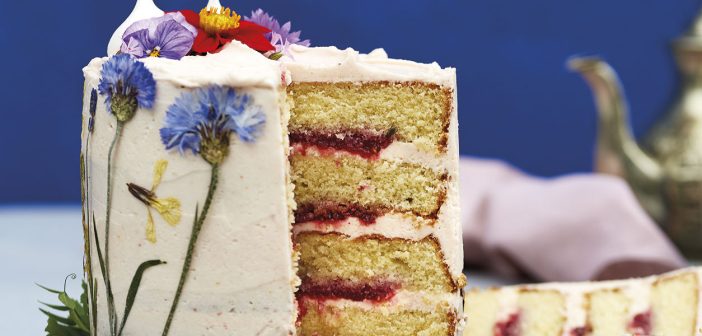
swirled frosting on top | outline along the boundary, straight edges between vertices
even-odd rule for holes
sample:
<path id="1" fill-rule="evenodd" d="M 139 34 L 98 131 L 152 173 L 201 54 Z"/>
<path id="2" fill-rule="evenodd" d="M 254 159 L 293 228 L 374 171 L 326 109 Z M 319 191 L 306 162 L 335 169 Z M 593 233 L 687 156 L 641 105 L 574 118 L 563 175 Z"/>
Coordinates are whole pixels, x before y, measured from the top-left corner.
<path id="1" fill-rule="evenodd" d="M 337 82 L 348 81 L 355 82 L 378 81 L 418 81 L 432 83 L 448 87 L 455 87 L 455 68 L 441 68 L 437 63 L 425 64 L 404 60 L 390 59 L 384 49 L 377 49 L 368 54 L 363 54 L 351 48 L 342 50 L 335 47 L 306 47 L 294 44 L 290 49 L 291 57 L 284 57 L 283 61 L 288 69 L 292 74 L 294 80 L 298 82 Z"/>

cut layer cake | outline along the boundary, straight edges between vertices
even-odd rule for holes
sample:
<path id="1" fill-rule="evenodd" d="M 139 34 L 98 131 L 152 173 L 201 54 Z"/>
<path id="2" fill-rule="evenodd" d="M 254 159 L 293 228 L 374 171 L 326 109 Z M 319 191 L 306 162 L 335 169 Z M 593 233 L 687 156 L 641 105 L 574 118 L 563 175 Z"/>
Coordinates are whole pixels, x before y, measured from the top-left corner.
<path id="1" fill-rule="evenodd" d="M 395 335 L 460 336 L 463 325 L 463 254 L 458 205 L 458 143 L 455 69 L 389 59 L 381 49 L 365 56 L 351 49 L 307 48 L 298 34 L 260 10 L 245 18 L 215 2 L 198 13 L 186 10 L 160 15 L 135 11 L 121 36 L 119 54 L 92 60 L 84 70 L 85 77 L 81 165 L 86 257 L 85 267 L 92 336 L 300 335 Z"/>
<path id="2" fill-rule="evenodd" d="M 650 336 L 656 335 L 697 336 L 702 332 L 702 303 L 699 298 L 702 287 L 702 268 L 692 268 L 654 277 L 617 281 L 585 283 L 531 285 L 468 291 L 466 298 L 466 312 L 469 320 L 463 336 L 594 336 L 627 335 Z"/>
<path id="3" fill-rule="evenodd" d="M 287 90 L 291 109 L 289 129 L 292 152 L 290 156 L 291 172 L 297 205 L 293 229 L 295 246 L 300 255 L 299 273 L 302 283 L 297 295 L 300 312 L 298 329 L 301 335 L 455 335 L 462 323 L 462 289 L 465 284 L 458 206 L 457 169 L 458 164 L 455 71 L 437 66 L 389 59 L 381 49 L 364 56 L 352 50 L 293 47 L 292 52 L 293 61 L 287 64 L 294 80 Z"/>

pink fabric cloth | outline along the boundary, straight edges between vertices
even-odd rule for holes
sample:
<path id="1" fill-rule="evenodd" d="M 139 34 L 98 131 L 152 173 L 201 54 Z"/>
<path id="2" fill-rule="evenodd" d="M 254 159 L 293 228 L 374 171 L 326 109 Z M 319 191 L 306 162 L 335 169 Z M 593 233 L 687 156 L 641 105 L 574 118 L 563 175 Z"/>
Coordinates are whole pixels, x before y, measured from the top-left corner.
<path id="1" fill-rule="evenodd" d="M 623 278 L 661 273 L 684 266 L 686 262 L 660 229 L 646 214 L 625 182 L 615 177 L 589 174 L 572 175 L 554 179 L 531 178 L 501 162 L 464 158 L 461 162 L 461 196 L 465 257 L 468 265 L 482 265 L 493 269 L 506 276 L 527 275 L 543 281 L 575 281 Z"/>

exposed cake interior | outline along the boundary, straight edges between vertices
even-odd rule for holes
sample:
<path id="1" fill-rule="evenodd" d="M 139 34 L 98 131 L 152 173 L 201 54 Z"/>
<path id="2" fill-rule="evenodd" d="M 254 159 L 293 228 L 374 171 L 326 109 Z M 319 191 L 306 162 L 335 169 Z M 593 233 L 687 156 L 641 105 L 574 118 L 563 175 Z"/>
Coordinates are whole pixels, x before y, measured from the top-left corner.
<path id="1" fill-rule="evenodd" d="M 551 284 L 511 287 L 481 291 L 475 290 L 468 293 L 466 299 L 466 311 L 469 317 L 464 336 L 545 336 L 636 335 L 669 335 L 694 336 L 702 325 L 698 318 L 702 312 L 699 300 L 701 269 L 689 269 L 658 277 L 606 282 L 563 284 Z"/>
<path id="2" fill-rule="evenodd" d="M 421 241 L 412 241 L 379 237 L 362 237 L 351 239 L 339 234 L 324 234 L 307 232 L 298 234 L 296 241 L 301 251 L 299 273 L 303 280 L 322 283 L 342 280 L 354 283 L 371 283 L 380 280 L 395 284 L 398 290 L 437 292 L 454 292 L 456 287 L 446 269 L 440 247 L 435 240 L 428 238 Z"/>
<path id="3" fill-rule="evenodd" d="M 345 304 L 348 302 L 338 302 L 331 304 L 327 304 L 316 301 L 301 299 L 300 304 L 301 316 L 298 334 L 302 336 L 332 336 L 343 335 L 352 336 L 385 335 L 412 336 L 417 335 L 436 336 L 455 335 L 456 325 L 455 311 L 451 307 L 439 306 L 423 310 L 393 305 L 382 305 L 368 306 L 352 304 Z"/>
<path id="4" fill-rule="evenodd" d="M 300 308 L 297 331 L 301 335 L 408 335 L 454 336 L 463 320 L 461 289 L 465 281 L 455 257 L 462 253 L 456 202 L 457 160 L 455 116 L 455 88 L 448 84 L 456 77 L 452 70 L 442 70 L 435 66 L 401 63 L 385 58 L 370 60 L 371 56 L 332 49 L 311 49 L 295 55 L 297 62 L 290 63 L 294 82 L 287 88 L 292 114 L 289 126 L 292 150 L 290 162 L 297 206 L 293 231 L 296 249 L 300 255 L 298 275 L 302 282 L 297 297 Z M 435 71 L 443 80 L 399 80 L 391 74 L 398 69 L 410 70 L 420 77 Z M 324 57 L 308 59 L 307 52 Z M 327 67 L 316 68 L 318 61 L 327 63 Z M 309 74 L 315 74 L 316 78 L 310 81 Z"/>
<path id="5" fill-rule="evenodd" d="M 383 160 L 370 160 L 350 155 L 319 156 L 315 155 L 293 154 L 291 158 L 292 178 L 296 188 L 296 200 L 303 210 L 306 205 L 318 205 L 329 202 L 349 207 L 357 206 L 385 213 L 392 211 L 413 213 L 425 217 L 436 217 L 445 196 L 446 173 L 434 171 L 417 164 L 392 162 Z"/>
<path id="6" fill-rule="evenodd" d="M 318 83 L 295 83 L 287 90 L 292 100 L 290 132 L 294 134 L 316 134 L 320 136 L 347 132 L 358 133 L 370 131 L 375 134 L 387 134 L 391 132 L 397 140 L 416 144 L 427 149 L 444 150 L 446 145 L 449 121 L 452 105 L 452 90 L 438 85 L 418 82 L 410 82 Z"/>

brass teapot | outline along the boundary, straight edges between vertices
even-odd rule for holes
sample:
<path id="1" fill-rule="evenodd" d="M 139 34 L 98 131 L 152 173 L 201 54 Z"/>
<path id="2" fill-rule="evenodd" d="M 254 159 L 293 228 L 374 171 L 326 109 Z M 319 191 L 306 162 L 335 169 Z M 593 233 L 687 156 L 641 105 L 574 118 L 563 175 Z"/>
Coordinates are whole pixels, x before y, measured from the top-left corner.
<path id="1" fill-rule="evenodd" d="M 581 74 L 591 87 L 599 113 L 596 155 L 596 171 L 623 177 L 630 185 L 642 205 L 687 256 L 702 259 L 702 13 L 689 32 L 674 42 L 673 47 L 682 76 L 682 91 L 670 111 L 653 128 L 640 148 L 633 136 L 628 122 L 628 108 L 619 79 L 614 71 L 607 63 L 596 57 L 572 57 L 568 62 L 569 68 Z"/>

